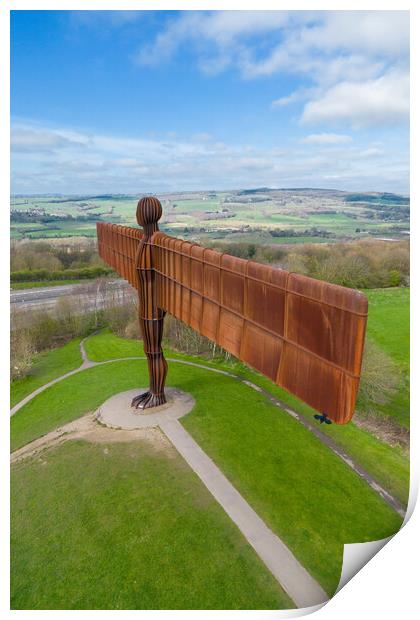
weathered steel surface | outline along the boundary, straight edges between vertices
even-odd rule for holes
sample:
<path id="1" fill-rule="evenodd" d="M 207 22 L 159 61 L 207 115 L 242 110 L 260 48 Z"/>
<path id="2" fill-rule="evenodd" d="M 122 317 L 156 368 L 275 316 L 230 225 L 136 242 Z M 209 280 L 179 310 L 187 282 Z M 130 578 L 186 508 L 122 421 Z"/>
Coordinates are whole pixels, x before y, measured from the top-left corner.
<path id="1" fill-rule="evenodd" d="M 98 251 L 101 258 L 134 287 L 138 290 L 138 281 L 135 264 L 136 254 L 143 235 L 140 229 L 111 224 L 97 223 L 97 229 Z"/>
<path id="2" fill-rule="evenodd" d="M 154 254 L 153 247 L 150 242 L 152 236 L 158 229 L 158 221 L 162 215 L 161 203 L 156 199 L 152 197 L 139 200 L 136 216 L 139 225 L 143 227 L 143 235 L 136 229 L 115 225 L 98 223 L 97 227 L 99 255 L 136 288 L 139 294 L 139 322 L 144 344 L 144 349 L 148 362 L 150 386 L 148 391 L 134 398 L 132 402 L 133 407 L 144 409 L 150 408 L 164 404 L 166 400 L 164 389 L 167 370 L 167 365 L 161 346 L 165 310 L 157 305 L 156 274 L 154 270 Z"/>
<path id="3" fill-rule="evenodd" d="M 148 264 L 153 271 L 154 283 L 149 290 L 140 293 L 140 298 L 150 296 L 152 307 L 168 312 L 307 403 L 337 423 L 347 423 L 353 415 L 359 382 L 367 317 L 367 298 L 360 292 L 228 255 L 168 236 L 157 230 L 141 243 L 149 248 Z M 119 237 L 138 239 L 136 230 L 102 223 L 97 225 L 101 256 L 125 277 L 123 270 L 111 261 L 115 255 L 111 249 L 123 245 Z M 122 263 L 130 265 L 134 262 L 133 247 L 128 245 L 128 253 Z"/>

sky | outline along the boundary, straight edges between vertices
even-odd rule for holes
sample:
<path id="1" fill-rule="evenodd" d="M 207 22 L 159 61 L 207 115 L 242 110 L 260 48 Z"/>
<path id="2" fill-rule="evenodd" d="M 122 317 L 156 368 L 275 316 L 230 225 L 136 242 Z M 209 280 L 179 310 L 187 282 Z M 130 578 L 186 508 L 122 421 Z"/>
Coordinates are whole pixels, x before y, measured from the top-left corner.
<path id="1" fill-rule="evenodd" d="M 305 187 L 409 193 L 409 12 L 400 11 L 11 11 L 11 125 L 13 193 L 133 193 L 266 187 Z"/>

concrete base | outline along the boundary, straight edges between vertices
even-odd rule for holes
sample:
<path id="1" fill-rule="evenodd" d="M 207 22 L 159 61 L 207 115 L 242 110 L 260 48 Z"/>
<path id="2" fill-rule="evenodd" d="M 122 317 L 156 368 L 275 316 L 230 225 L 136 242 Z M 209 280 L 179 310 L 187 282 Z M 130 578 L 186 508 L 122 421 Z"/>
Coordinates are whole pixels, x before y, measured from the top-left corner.
<path id="1" fill-rule="evenodd" d="M 120 393 L 113 396 L 100 406 L 96 412 L 96 419 L 101 423 L 110 428 L 131 430 L 158 426 L 163 422 L 169 420 L 175 420 L 185 415 L 192 410 L 195 402 L 192 396 L 180 390 L 170 387 L 165 389 L 167 403 L 158 407 L 144 410 L 138 409 L 131 407 L 131 402 L 134 397 L 146 391 L 149 388 L 139 388 Z"/>

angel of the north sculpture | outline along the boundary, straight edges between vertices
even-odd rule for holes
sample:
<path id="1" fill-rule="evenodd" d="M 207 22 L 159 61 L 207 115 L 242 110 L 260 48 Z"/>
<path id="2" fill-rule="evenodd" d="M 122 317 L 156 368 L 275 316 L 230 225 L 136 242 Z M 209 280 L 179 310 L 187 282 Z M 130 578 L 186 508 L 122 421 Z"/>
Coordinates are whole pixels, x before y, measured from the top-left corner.
<path id="1" fill-rule="evenodd" d="M 153 196 L 140 199 L 137 208 L 137 220 L 142 229 L 101 222 L 97 224 L 99 255 L 139 292 L 139 318 L 149 370 L 150 389 L 134 399 L 131 406 L 142 409 L 158 406 L 166 402 L 164 391 L 167 367 L 161 346 L 164 316 L 169 313 L 308 404 L 321 414 L 318 418 L 343 424 L 351 419 L 354 411 L 360 376 L 367 317 L 367 298 L 357 291 L 226 254 L 169 236 L 159 231 L 158 222 L 162 214 L 161 202 Z"/>

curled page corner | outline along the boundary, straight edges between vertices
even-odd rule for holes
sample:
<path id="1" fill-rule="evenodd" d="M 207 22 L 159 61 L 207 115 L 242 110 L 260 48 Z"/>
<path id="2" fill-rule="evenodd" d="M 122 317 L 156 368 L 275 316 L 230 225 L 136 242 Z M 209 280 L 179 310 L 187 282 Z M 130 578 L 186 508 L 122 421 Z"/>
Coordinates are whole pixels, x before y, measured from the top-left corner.
<path id="1" fill-rule="evenodd" d="M 373 558 L 398 532 L 386 538 L 378 540 L 361 543 L 344 544 L 341 578 L 334 596 Z"/>
<path id="2" fill-rule="evenodd" d="M 418 485 L 411 479 L 409 498 L 407 509 L 401 527 L 395 533 L 388 537 L 383 539 L 361 543 L 352 543 L 344 545 L 341 577 L 334 596 L 376 555 L 391 539 L 401 531 L 410 519 L 413 513 L 418 497 Z"/>

